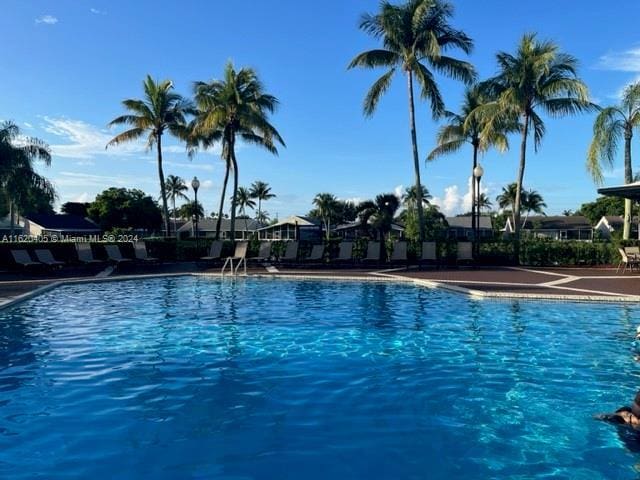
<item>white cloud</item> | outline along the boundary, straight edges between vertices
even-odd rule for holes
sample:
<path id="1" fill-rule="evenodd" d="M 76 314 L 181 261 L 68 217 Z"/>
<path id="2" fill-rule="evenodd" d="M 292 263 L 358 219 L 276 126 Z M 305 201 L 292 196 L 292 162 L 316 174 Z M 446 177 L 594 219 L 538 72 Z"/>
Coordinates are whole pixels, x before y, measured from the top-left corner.
<path id="1" fill-rule="evenodd" d="M 74 202 L 83 203 L 87 203 L 92 201 L 95 199 L 95 195 L 91 195 L 87 192 L 84 192 L 74 197 L 71 201 Z"/>
<path id="2" fill-rule="evenodd" d="M 28 122 L 23 122 L 24 127 L 28 129 L 32 129 L 33 127 L 33 125 Z"/>
<path id="3" fill-rule="evenodd" d="M 607 70 L 640 73 L 640 45 L 626 50 L 618 52 L 610 52 L 600 57 L 596 67 Z"/>
<path id="4" fill-rule="evenodd" d="M 75 165 L 80 166 L 91 166 L 95 165 L 95 162 L 93 160 L 89 160 L 82 159 L 75 162 Z"/>
<path id="5" fill-rule="evenodd" d="M 445 188 L 443 196 L 434 196 L 431 202 L 439 207 L 443 214 L 447 216 L 453 216 L 461 213 L 465 213 L 471 211 L 471 201 L 472 197 L 471 188 L 471 177 L 469 177 L 467 183 L 467 188 L 465 193 L 461 193 L 458 185 L 452 185 Z M 488 195 L 489 189 L 485 186 L 481 184 L 480 191 Z"/>
<path id="6" fill-rule="evenodd" d="M 214 188 L 214 182 L 210 180 L 203 180 L 205 181 L 201 181 L 200 188 L 203 189 L 208 190 Z"/>
<path id="7" fill-rule="evenodd" d="M 90 12 L 93 14 L 98 15 L 106 15 L 107 13 L 106 11 L 95 9 L 97 8 L 90 8 Z"/>
<path id="8" fill-rule="evenodd" d="M 394 189 L 394 193 L 396 197 L 401 198 L 402 198 L 404 191 L 404 186 L 402 185 L 397 185 Z"/>
<path id="9" fill-rule="evenodd" d="M 36 18 L 35 21 L 36 24 L 42 24 L 53 25 L 57 23 L 58 23 L 58 19 L 55 17 L 51 15 L 43 15 Z"/>
<path id="10" fill-rule="evenodd" d="M 186 162 L 162 161 L 165 166 L 180 168 L 183 169 L 191 169 L 207 171 L 209 172 L 215 169 L 213 165 L 209 163 L 200 164 L 196 163 Z M 149 162 L 155 164 L 157 160 L 153 160 Z"/>
<path id="11" fill-rule="evenodd" d="M 61 187 L 92 187 L 100 189 L 114 186 L 118 187 L 137 188 L 140 184 L 155 185 L 156 181 L 148 177 L 143 178 L 134 176 L 119 175 L 115 176 L 90 174 L 86 173 L 71 172 L 63 171 L 58 174 L 53 180 L 56 186 Z"/>
<path id="12" fill-rule="evenodd" d="M 340 200 L 351 203 L 355 205 L 357 205 L 361 203 L 366 200 L 362 197 L 351 197 L 349 198 L 340 198 Z"/>

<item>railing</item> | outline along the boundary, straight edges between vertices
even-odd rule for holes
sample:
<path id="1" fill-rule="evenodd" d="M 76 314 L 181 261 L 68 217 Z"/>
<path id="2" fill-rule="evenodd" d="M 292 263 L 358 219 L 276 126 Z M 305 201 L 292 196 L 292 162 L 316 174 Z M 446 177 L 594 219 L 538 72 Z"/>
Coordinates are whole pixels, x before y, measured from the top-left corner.
<path id="1" fill-rule="evenodd" d="M 224 276 L 228 265 L 229 267 L 229 273 L 235 276 L 239 275 L 238 274 L 238 270 L 243 266 L 243 273 L 246 277 L 247 273 L 247 266 L 246 257 L 228 257 L 225 262 L 221 270 L 221 275 Z M 236 265 L 234 269 L 234 259 L 236 261 Z"/>

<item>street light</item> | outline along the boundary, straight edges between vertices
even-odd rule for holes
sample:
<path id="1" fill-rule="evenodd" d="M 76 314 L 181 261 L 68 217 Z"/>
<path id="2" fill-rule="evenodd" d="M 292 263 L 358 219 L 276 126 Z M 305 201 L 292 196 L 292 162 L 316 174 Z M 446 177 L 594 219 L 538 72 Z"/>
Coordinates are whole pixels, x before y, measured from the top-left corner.
<path id="1" fill-rule="evenodd" d="M 191 185 L 194 191 L 194 195 L 195 201 L 194 200 L 195 220 L 195 230 L 196 244 L 196 248 L 199 248 L 199 244 L 198 215 L 198 208 L 197 193 L 200 186 L 200 182 L 195 175 L 192 181 Z"/>
<path id="2" fill-rule="evenodd" d="M 481 214 L 480 209 L 480 184 L 481 178 L 484 173 L 484 169 L 479 163 L 473 170 L 474 181 L 476 182 L 476 186 L 475 191 L 476 197 L 473 201 L 475 208 L 475 225 L 473 225 L 474 233 L 474 247 L 476 251 L 476 257 L 479 256 L 479 227 Z"/>

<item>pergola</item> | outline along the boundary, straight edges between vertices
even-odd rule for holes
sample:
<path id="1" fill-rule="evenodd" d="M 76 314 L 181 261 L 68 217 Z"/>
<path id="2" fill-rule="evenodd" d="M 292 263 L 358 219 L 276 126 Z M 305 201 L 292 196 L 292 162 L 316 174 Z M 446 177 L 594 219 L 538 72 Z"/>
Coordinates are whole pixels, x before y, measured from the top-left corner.
<path id="1" fill-rule="evenodd" d="M 599 188 L 598 193 L 602 195 L 609 196 L 620 197 L 636 201 L 640 201 L 640 181 L 618 186 Z"/>

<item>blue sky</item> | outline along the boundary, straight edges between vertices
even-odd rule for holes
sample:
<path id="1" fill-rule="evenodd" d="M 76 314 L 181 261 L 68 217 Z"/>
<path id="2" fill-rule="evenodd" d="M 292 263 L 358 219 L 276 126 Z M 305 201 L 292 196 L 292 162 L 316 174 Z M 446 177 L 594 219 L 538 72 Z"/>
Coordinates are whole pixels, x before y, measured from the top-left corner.
<path id="1" fill-rule="evenodd" d="M 155 156 L 138 144 L 103 150 L 113 133 L 105 125 L 122 112 L 120 100 L 140 96 L 144 75 L 172 79 L 181 94 L 190 94 L 193 81 L 220 77 L 225 62 L 231 58 L 237 66 L 252 66 L 258 71 L 268 90 L 281 100 L 281 109 L 271 118 L 288 144 L 278 158 L 250 146 L 239 148 L 240 185 L 259 179 L 269 182 L 278 197 L 264 205 L 272 216 L 308 212 L 315 192 L 329 191 L 344 199 L 365 199 L 410 185 L 412 176 L 405 80 L 398 76 L 372 119 L 363 118 L 361 106 L 366 90 L 381 72 L 345 70 L 352 56 L 377 44 L 356 28 L 363 11 L 376 11 L 377 0 L 304 2 L 289 0 L 205 1 L 4 0 L 0 29 L 10 42 L 2 55 L 0 118 L 15 120 L 27 133 L 50 142 L 54 155 L 52 167 L 40 170 L 56 183 L 61 201 L 88 201 L 108 186 L 136 187 L 158 196 Z M 507 2 L 503 0 L 457 1 L 453 24 L 467 32 L 476 42 L 471 58 L 483 79 L 495 73 L 495 53 L 500 50 L 512 51 L 523 33 L 532 31 L 555 41 L 580 60 L 581 73 L 597 103 L 613 103 L 623 86 L 640 76 L 640 37 L 637 33 L 640 3 L 626 1 L 624 11 L 597 0 L 567 1 Z M 530 151 L 524 184 L 541 192 L 549 207 L 546 213 L 558 213 L 596 198 L 595 186 L 584 170 L 585 154 L 590 138 L 593 114 L 559 120 L 547 120 L 547 134 L 540 152 Z M 463 150 L 458 154 L 423 165 L 423 181 L 446 213 L 465 211 L 471 152 Z M 224 169 L 215 151 L 189 160 L 177 142 L 166 150 L 165 173 L 189 179 L 197 174 L 203 185 L 200 196 L 208 213 L 216 209 Z M 484 187 L 492 198 L 516 176 L 518 138 L 512 138 L 512 150 L 504 154 L 489 153 L 481 160 L 485 168 Z M 417 104 L 417 119 L 421 159 L 434 147 L 436 126 L 425 103 Z M 462 91 L 461 84 L 442 78 L 440 84 L 448 109 L 456 111 Z M 606 184 L 622 183 L 621 158 L 615 169 L 607 174 Z"/>

